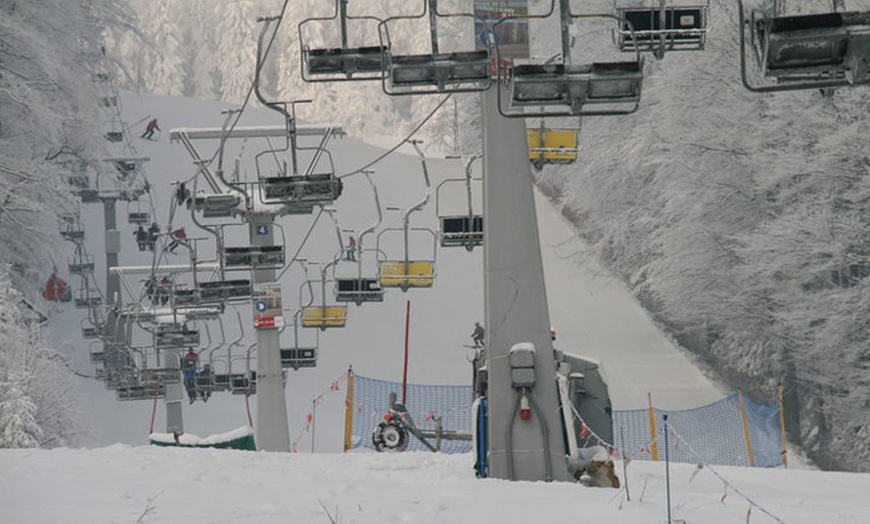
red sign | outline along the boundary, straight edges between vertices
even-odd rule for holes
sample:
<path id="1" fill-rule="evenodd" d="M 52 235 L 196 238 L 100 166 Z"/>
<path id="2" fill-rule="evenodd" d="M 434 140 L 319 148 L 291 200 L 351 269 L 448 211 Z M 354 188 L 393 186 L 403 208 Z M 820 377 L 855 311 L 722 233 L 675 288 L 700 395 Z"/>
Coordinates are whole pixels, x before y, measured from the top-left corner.
<path id="1" fill-rule="evenodd" d="M 270 328 L 275 327 L 275 317 L 267 316 L 263 316 L 254 319 L 254 328 Z"/>

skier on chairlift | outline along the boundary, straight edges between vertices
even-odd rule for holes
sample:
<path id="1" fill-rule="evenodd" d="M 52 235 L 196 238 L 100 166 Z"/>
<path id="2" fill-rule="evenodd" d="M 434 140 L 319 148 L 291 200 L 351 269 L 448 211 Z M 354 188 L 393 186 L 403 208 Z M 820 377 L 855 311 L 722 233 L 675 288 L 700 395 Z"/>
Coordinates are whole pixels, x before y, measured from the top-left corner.
<path id="1" fill-rule="evenodd" d="M 198 355 L 191 347 L 182 362 L 183 366 L 184 383 L 189 397 L 189 403 L 194 404 L 197 395 L 196 390 L 196 385 L 197 367 Z"/>
<path id="2" fill-rule="evenodd" d="M 151 224 L 148 230 L 148 234 L 147 245 L 149 251 L 154 251 L 156 244 L 160 231 L 160 226 L 155 222 Z"/>
<path id="3" fill-rule="evenodd" d="M 147 231 L 143 228 L 140 224 L 134 234 L 137 242 L 139 251 L 144 251 L 147 249 L 149 236 Z"/>
<path id="4" fill-rule="evenodd" d="M 473 340 L 475 347 L 482 347 L 484 343 L 485 332 L 483 327 L 481 326 L 479 322 L 475 322 L 475 328 L 471 336 Z"/>

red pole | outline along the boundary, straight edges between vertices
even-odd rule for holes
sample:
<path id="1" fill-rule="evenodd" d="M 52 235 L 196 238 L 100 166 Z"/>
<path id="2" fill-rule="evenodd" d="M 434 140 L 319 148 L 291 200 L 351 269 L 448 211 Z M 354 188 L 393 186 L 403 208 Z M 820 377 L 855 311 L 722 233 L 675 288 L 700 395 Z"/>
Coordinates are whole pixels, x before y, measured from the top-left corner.
<path id="1" fill-rule="evenodd" d="M 402 397 L 402 403 L 405 404 L 406 400 L 407 378 L 409 351 L 409 330 L 410 308 L 410 301 L 408 298 L 406 305 L 406 314 L 405 337 L 404 360 L 403 378 Z"/>

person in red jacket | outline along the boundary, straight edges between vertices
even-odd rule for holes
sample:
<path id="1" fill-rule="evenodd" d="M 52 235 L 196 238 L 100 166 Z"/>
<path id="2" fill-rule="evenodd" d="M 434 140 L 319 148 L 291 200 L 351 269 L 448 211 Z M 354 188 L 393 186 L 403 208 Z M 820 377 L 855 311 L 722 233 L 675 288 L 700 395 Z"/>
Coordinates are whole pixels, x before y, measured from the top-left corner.
<path id="1" fill-rule="evenodd" d="M 148 122 L 147 127 L 146 125 L 146 130 L 141 137 L 147 139 L 151 139 L 155 131 L 161 131 L 158 126 L 158 122 L 156 118 Z"/>

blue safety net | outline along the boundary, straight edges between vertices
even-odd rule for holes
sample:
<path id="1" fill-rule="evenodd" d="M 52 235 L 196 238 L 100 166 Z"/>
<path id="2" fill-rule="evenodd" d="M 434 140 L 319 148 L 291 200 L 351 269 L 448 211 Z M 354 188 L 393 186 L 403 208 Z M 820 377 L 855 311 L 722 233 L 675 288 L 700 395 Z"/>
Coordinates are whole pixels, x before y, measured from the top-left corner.
<path id="1" fill-rule="evenodd" d="M 722 465 L 750 466 L 749 451 L 740 410 L 738 394 L 735 393 L 716 402 L 693 409 L 670 411 L 655 409 L 655 431 L 659 460 L 665 459 L 665 427 L 663 415 L 668 414 L 668 459 L 677 462 Z M 418 428 L 435 431 L 435 418 L 442 417 L 442 430 L 470 434 L 472 425 L 471 407 L 473 400 L 471 386 L 407 384 L 406 407 Z M 355 391 L 352 401 L 352 435 L 351 448 L 373 448 L 372 433 L 379 423 L 383 422 L 388 411 L 390 392 L 401 402 L 402 384 L 354 375 Z M 782 436 L 780 428 L 778 407 L 760 404 L 743 395 L 755 467 L 774 467 L 782 464 Z M 648 409 L 613 411 L 615 443 L 598 442 L 634 459 L 651 460 L 653 437 Z M 443 440 L 440 451 L 447 453 L 471 452 L 472 445 L 469 441 Z M 428 449 L 416 438 L 409 434 L 409 452 Z"/>

